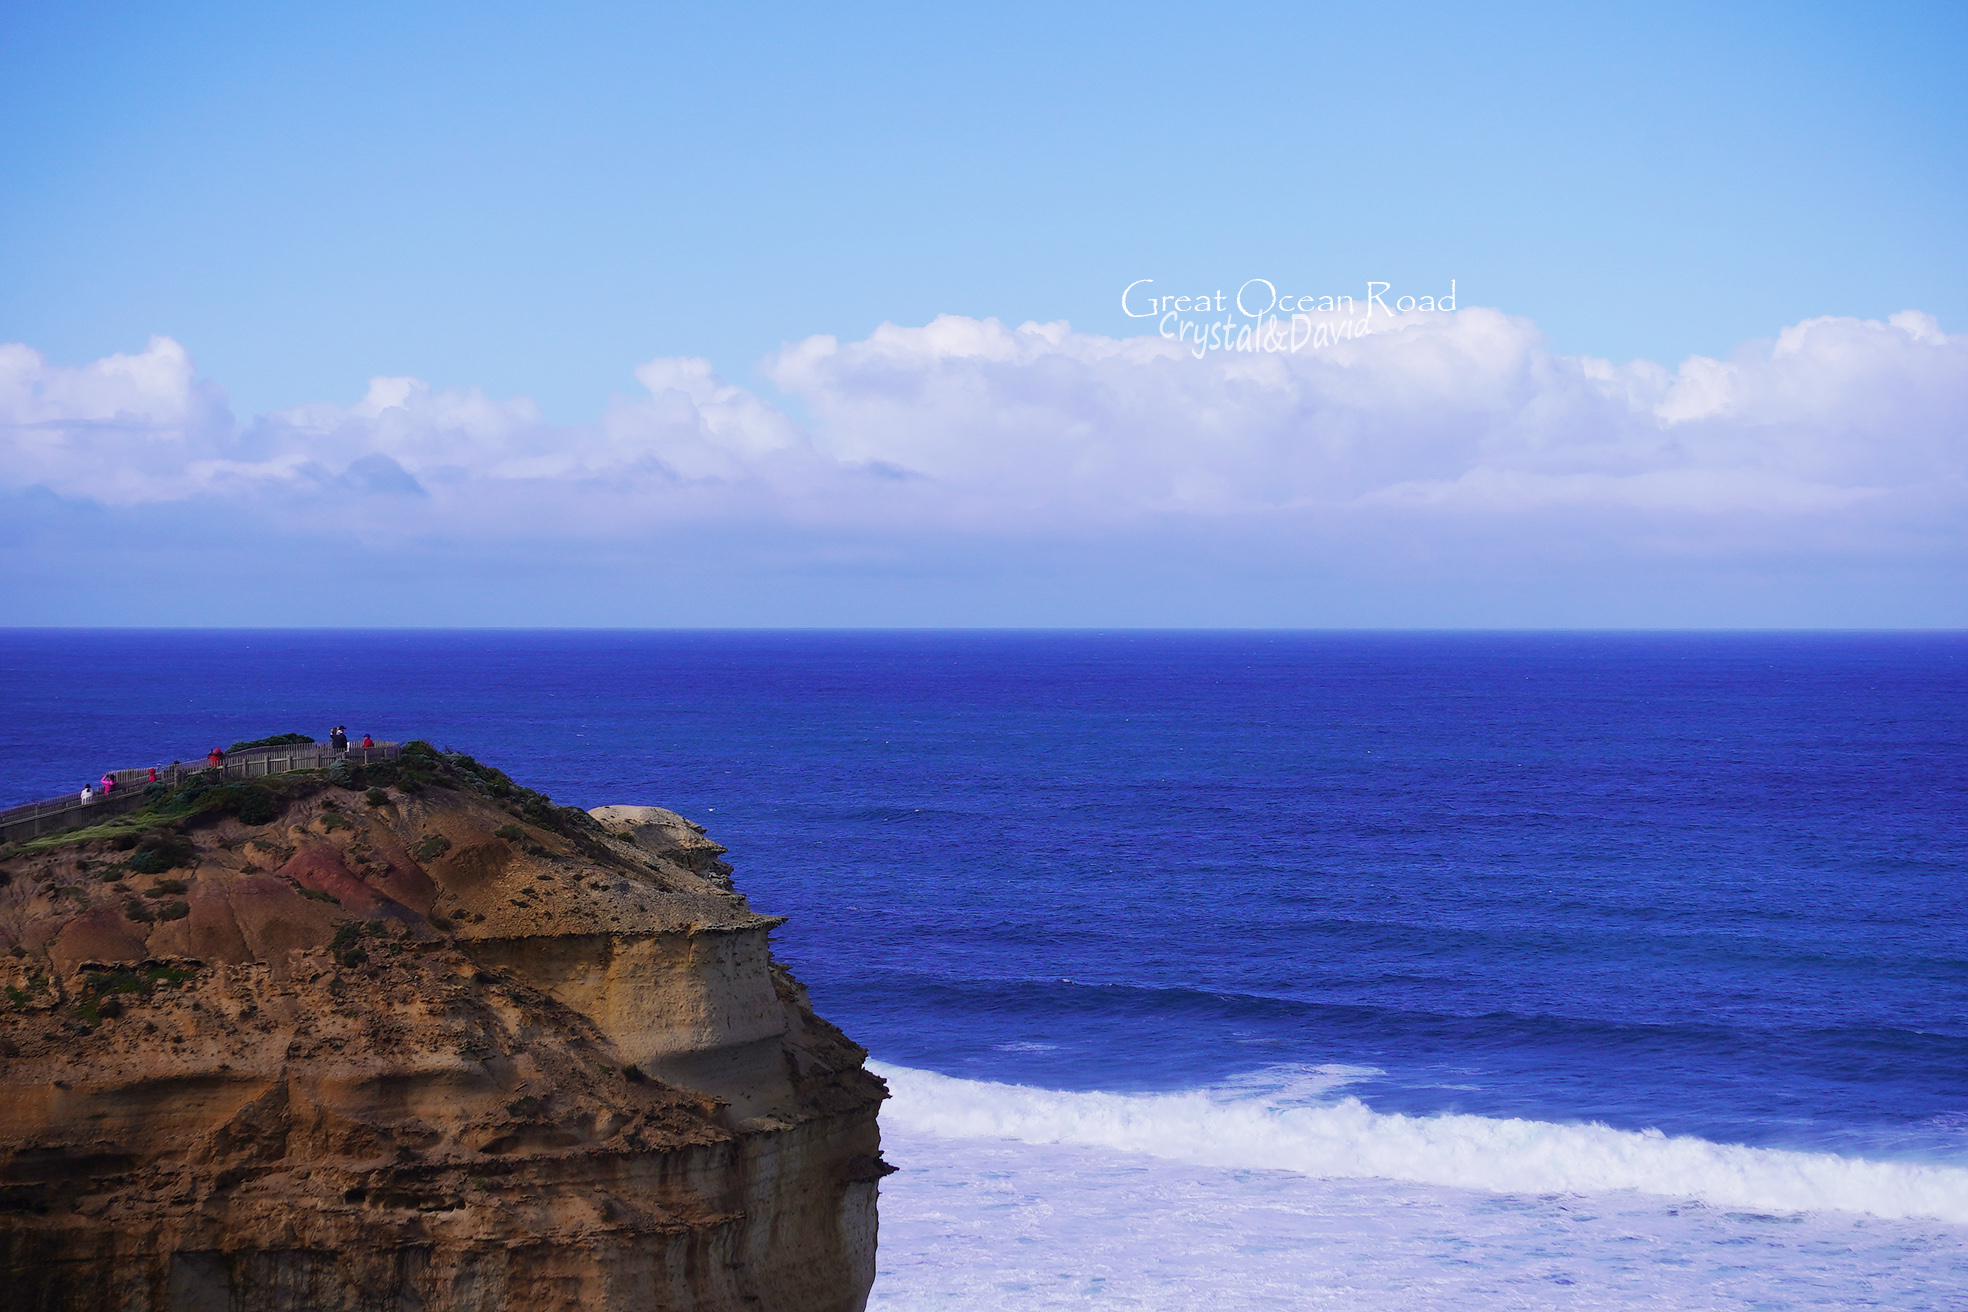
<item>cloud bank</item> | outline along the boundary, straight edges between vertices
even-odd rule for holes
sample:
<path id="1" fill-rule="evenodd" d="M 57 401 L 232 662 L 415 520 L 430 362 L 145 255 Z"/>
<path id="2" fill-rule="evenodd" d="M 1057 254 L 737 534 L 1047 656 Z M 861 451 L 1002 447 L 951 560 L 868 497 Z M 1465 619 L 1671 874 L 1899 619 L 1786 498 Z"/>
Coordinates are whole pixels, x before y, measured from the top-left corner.
<path id="1" fill-rule="evenodd" d="M 1551 352 L 1532 323 L 1485 309 L 1381 319 L 1370 334 L 1299 352 L 1193 354 L 1180 343 L 944 316 L 922 327 L 884 326 L 860 342 L 811 337 L 764 361 L 762 373 L 805 419 L 685 358 L 650 361 L 596 424 L 552 425 L 532 402 L 378 377 L 355 404 L 310 403 L 240 422 L 176 341 L 67 368 L 22 345 L 0 347 L 0 500 L 10 622 L 308 622 L 307 596 L 374 623 L 1799 624 L 1968 623 L 1968 339 L 1913 311 L 1882 321 L 1812 318 L 1720 360 L 1623 364 Z"/>

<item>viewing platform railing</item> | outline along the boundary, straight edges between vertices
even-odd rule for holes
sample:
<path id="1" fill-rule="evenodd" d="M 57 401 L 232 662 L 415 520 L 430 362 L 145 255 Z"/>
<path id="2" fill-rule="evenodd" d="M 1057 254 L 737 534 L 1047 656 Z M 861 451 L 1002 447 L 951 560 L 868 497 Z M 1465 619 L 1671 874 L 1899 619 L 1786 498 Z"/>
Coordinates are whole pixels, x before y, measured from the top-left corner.
<path id="1" fill-rule="evenodd" d="M 213 767 L 203 760 L 121 769 L 108 772 L 116 787 L 108 793 L 96 793 L 85 802 L 80 792 L 0 810 L 0 842 L 19 841 L 83 824 L 92 824 L 140 807 L 146 787 L 153 781 L 174 785 Z M 336 752 L 327 743 L 284 745 L 246 749 L 226 754 L 219 769 L 228 778 L 254 778 L 296 770 L 328 768 L 339 758 L 354 766 L 395 758 L 403 749 L 400 743 L 388 742 Z"/>

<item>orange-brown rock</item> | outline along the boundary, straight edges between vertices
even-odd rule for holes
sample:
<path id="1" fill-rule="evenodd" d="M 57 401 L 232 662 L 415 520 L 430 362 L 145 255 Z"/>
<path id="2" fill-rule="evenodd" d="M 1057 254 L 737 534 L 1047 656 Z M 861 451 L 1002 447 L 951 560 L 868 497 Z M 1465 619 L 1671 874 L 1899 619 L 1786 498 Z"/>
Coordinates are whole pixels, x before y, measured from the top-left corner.
<path id="1" fill-rule="evenodd" d="M 358 1309 L 831 1312 L 862 1307 L 873 1277 L 882 1083 L 862 1068 L 864 1052 L 812 1012 L 804 992 L 768 952 L 772 927 L 732 889 L 722 849 L 680 816 L 653 808 L 602 808 L 593 819 L 549 806 L 470 760 L 431 755 L 425 784 L 365 794 L 309 775 L 270 780 L 283 814 L 261 826 L 215 812 L 128 818 L 129 833 L 186 830 L 190 854 L 163 875 L 131 872 L 129 837 L 32 845 L 0 862 L 0 1197 L 0 1308 L 56 1312 L 354 1312 Z"/>

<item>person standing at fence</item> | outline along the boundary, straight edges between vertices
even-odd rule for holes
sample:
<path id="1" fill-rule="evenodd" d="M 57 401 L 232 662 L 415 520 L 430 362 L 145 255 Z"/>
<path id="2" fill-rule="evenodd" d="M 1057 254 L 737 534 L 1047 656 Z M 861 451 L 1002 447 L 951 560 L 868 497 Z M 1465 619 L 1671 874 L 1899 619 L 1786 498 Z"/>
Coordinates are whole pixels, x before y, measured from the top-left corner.
<path id="1" fill-rule="evenodd" d="M 79 799 L 82 804 L 88 804 L 93 801 L 94 795 L 91 786 L 85 784 L 80 792 Z"/>
<path id="2" fill-rule="evenodd" d="M 221 748 L 214 747 L 208 755 L 207 759 L 209 767 L 213 769 L 219 769 L 223 767 L 224 759 L 224 753 Z"/>
<path id="3" fill-rule="evenodd" d="M 348 748 L 348 742 L 345 730 L 342 726 L 337 726 L 330 730 L 329 739 L 331 750 L 336 754 L 345 754 Z"/>
<path id="4" fill-rule="evenodd" d="M 158 782 L 158 768 L 154 766 L 148 768 L 149 776 L 147 782 L 153 784 Z"/>
<path id="5" fill-rule="evenodd" d="M 364 749 L 372 749 L 375 745 L 373 739 L 370 734 L 365 734 L 360 746 Z"/>
<path id="6" fill-rule="evenodd" d="M 106 772 L 99 781 L 99 790 L 102 796 L 107 797 L 112 793 L 116 786 L 116 781 L 112 773 Z"/>

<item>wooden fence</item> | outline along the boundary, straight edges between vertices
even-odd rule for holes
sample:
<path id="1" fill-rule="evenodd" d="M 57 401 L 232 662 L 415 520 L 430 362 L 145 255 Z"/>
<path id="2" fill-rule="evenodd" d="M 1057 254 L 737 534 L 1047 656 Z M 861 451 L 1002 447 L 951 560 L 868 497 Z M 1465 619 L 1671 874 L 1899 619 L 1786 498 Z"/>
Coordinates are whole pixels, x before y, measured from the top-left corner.
<path id="1" fill-rule="evenodd" d="M 71 827 L 94 824 L 141 806 L 144 791 L 152 780 L 174 785 L 210 767 L 204 760 L 110 771 L 116 787 L 107 794 L 97 793 L 85 802 L 79 793 L 0 810 L 0 842 L 19 841 Z M 392 742 L 348 749 L 338 754 L 327 744 L 299 744 L 247 749 L 225 755 L 221 769 L 226 777 L 255 778 L 295 770 L 327 768 L 341 758 L 356 766 L 399 756 L 402 744 Z"/>

